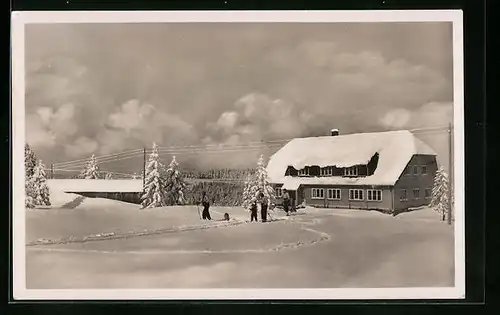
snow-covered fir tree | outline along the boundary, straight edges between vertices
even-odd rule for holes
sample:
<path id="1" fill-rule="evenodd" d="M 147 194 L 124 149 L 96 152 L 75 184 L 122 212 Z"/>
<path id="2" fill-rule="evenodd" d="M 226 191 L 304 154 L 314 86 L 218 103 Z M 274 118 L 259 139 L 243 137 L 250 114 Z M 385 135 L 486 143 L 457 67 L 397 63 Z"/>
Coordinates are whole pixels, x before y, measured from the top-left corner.
<path id="1" fill-rule="evenodd" d="M 252 176 L 248 175 L 245 181 L 242 196 L 242 207 L 246 209 L 249 208 L 250 200 L 250 196 L 249 198 L 250 193 L 251 177 Z"/>
<path id="2" fill-rule="evenodd" d="M 35 166 L 36 166 L 37 162 L 37 158 L 34 152 L 31 148 L 27 142 L 25 145 L 25 170 L 26 180 L 30 179 L 33 174 Z"/>
<path id="3" fill-rule="evenodd" d="M 146 167 L 144 192 L 142 198 L 142 208 L 150 208 L 166 206 L 166 197 L 164 193 L 164 181 L 160 174 L 160 170 L 161 170 L 163 166 L 158 153 L 158 149 L 157 145 L 153 142 L 153 148 L 151 153 Z"/>
<path id="4" fill-rule="evenodd" d="M 176 156 L 173 156 L 172 160 L 167 169 L 163 172 L 163 176 L 165 185 L 165 193 L 167 200 L 167 204 L 172 205 L 180 204 L 184 204 L 186 201 L 184 196 L 184 192 L 187 186 L 181 173 L 179 169 L 179 164 L 176 160 Z"/>
<path id="5" fill-rule="evenodd" d="M 25 147 L 25 206 L 28 208 L 34 208 L 35 206 L 34 200 L 35 190 L 33 183 L 31 180 L 34 172 L 34 170 L 37 164 L 37 158 L 34 152 L 26 142 Z"/>
<path id="6" fill-rule="evenodd" d="M 243 193 L 242 204 L 243 208 L 248 209 L 249 209 L 252 203 L 252 202 L 256 201 L 259 190 L 255 177 L 249 174 L 248 173 L 245 183 Z"/>
<path id="7" fill-rule="evenodd" d="M 447 214 L 451 212 L 450 193 L 449 178 L 442 165 L 437 171 L 435 175 L 433 188 L 432 189 L 432 196 L 430 204 L 430 207 L 434 208 L 437 212 L 441 214 L 443 222 L 445 219 Z"/>
<path id="8" fill-rule="evenodd" d="M 257 194 L 262 193 L 268 202 L 268 206 L 275 202 L 276 198 L 275 191 L 272 186 L 269 182 L 267 173 L 266 166 L 263 155 L 261 155 L 258 160 L 255 175 L 255 185 L 257 188 Z M 250 190 L 251 194 L 253 194 L 253 190 Z"/>
<path id="9" fill-rule="evenodd" d="M 28 208 L 35 208 L 35 204 L 34 199 L 33 197 L 35 193 L 35 189 L 32 181 L 31 182 L 31 179 L 25 181 L 25 207 Z"/>
<path id="10" fill-rule="evenodd" d="M 45 167 L 42 160 L 38 160 L 38 162 L 34 169 L 33 175 L 30 181 L 33 187 L 33 194 L 32 196 L 34 205 L 51 206 L 50 199 L 50 193 L 46 178 Z"/>
<path id="11" fill-rule="evenodd" d="M 95 156 L 94 154 L 86 164 L 84 168 L 80 174 L 80 178 L 85 179 L 99 179 L 99 170 Z"/>

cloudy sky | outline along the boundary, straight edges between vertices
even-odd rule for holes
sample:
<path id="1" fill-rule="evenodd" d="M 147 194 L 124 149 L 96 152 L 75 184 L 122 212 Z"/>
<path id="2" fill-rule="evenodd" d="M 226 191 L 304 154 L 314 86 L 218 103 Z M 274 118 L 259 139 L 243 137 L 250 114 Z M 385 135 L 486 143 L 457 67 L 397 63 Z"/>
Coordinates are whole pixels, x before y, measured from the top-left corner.
<path id="1" fill-rule="evenodd" d="M 102 155 L 151 146 L 153 141 L 163 146 L 223 143 L 238 144 L 246 142 L 308 136 L 326 135 L 331 128 L 339 128 L 342 134 L 363 132 L 443 126 L 451 120 L 453 93 L 452 76 L 452 27 L 450 23 L 353 23 L 317 24 L 74 24 L 30 25 L 26 26 L 26 139 L 46 164 L 84 158 L 93 154 Z M 443 135 L 433 134 L 423 138 L 438 150 L 442 148 Z M 254 163 L 252 154 L 230 158 L 232 164 L 248 163 L 243 157 L 248 157 Z M 220 154 L 211 154 L 203 163 L 222 161 Z"/>

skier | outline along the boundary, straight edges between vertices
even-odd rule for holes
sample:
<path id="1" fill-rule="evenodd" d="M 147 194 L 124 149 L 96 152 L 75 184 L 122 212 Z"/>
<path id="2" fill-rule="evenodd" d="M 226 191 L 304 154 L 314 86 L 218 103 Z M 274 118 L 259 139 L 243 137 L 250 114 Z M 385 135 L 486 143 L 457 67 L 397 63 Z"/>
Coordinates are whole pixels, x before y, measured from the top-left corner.
<path id="1" fill-rule="evenodd" d="M 202 192 L 201 204 L 203 205 L 202 218 L 204 220 L 211 220 L 211 218 L 209 210 L 210 204 L 207 196 L 205 191 Z"/>
<path id="2" fill-rule="evenodd" d="M 267 222 L 267 217 L 268 201 L 267 199 L 262 192 L 259 195 L 259 200 L 261 207 L 261 221 L 263 222 Z"/>
<path id="3" fill-rule="evenodd" d="M 290 199 L 290 197 L 286 189 L 283 189 L 283 206 L 287 216 L 289 215 Z"/>
<path id="4" fill-rule="evenodd" d="M 256 221 L 258 221 L 257 216 L 257 202 L 255 201 L 253 201 L 250 208 L 251 218 L 251 222 L 253 222 L 255 218 L 255 222 Z"/>

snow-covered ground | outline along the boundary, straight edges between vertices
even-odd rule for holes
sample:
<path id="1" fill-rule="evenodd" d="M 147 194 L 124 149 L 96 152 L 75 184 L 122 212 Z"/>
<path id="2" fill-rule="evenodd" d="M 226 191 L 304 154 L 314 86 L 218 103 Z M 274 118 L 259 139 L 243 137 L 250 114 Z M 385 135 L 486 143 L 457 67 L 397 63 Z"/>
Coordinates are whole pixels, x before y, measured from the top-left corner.
<path id="1" fill-rule="evenodd" d="M 453 231 L 433 209 L 425 208 L 393 217 L 374 211 L 310 208 L 300 209 L 296 215 L 286 217 L 282 211 L 276 210 L 274 217 L 281 220 L 269 223 L 249 223 L 249 212 L 240 207 L 211 207 L 212 222 L 201 221 L 199 215 L 201 209 L 194 206 L 176 206 L 141 210 L 139 205 L 99 198 L 83 198 L 77 195 L 52 191 L 53 209 L 33 209 L 26 212 L 26 243 L 44 239 L 55 240 L 109 234 L 117 235 L 135 232 L 172 229 L 173 232 L 154 235 L 55 245 L 27 246 L 27 288 L 135 288 L 280 287 L 374 287 L 397 286 L 445 286 L 453 284 Z M 175 232 L 178 228 L 214 225 L 220 225 L 225 212 L 240 225 Z M 68 203 L 73 207 L 57 208 Z"/>
<path id="2" fill-rule="evenodd" d="M 27 246 L 27 288 L 189 288 L 242 287 L 340 287 L 448 286 L 453 284 L 453 228 L 437 219 L 425 220 L 409 218 L 413 216 L 435 215 L 431 212 L 414 212 L 395 217 L 372 211 L 320 209 L 307 208 L 283 221 L 267 223 L 248 223 L 220 228 L 213 228 L 83 243 L 35 246 Z M 145 210 L 111 205 L 105 209 L 87 208 L 83 204 L 75 209 L 55 209 L 51 211 L 28 211 L 27 239 L 35 240 L 39 237 L 52 238 L 112 232 L 116 233 L 147 229 L 161 229 L 175 226 L 201 224 L 196 207 L 169 207 Z M 213 207 L 211 216 L 218 221 L 226 211 L 234 218 L 248 219 L 248 213 L 241 208 L 223 208 Z"/>
<path id="3" fill-rule="evenodd" d="M 73 201 L 79 197 L 80 197 L 80 195 L 69 193 L 63 192 L 62 190 L 54 189 L 50 189 L 50 200 L 52 205 L 51 208 L 59 208 Z"/>

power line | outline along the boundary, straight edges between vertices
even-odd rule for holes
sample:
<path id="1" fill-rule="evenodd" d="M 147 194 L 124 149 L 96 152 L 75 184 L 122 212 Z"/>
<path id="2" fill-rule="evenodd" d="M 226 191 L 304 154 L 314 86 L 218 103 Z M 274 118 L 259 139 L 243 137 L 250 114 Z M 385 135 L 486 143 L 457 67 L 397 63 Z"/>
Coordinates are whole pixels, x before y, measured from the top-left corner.
<path id="1" fill-rule="evenodd" d="M 130 158 L 139 157 L 143 154 L 140 152 L 136 152 L 134 153 L 130 153 L 124 154 L 120 156 L 103 158 L 99 160 L 96 160 L 97 165 L 105 162 L 114 161 L 121 158 Z M 59 167 L 82 167 L 88 162 L 86 161 L 82 162 L 69 162 L 63 165 L 56 165 Z"/>
<path id="2" fill-rule="evenodd" d="M 104 155 L 95 157 L 96 160 L 114 157 L 116 156 L 130 154 L 136 152 L 142 151 L 142 149 L 134 149 L 136 150 L 131 150 L 125 151 L 118 153 Z M 84 163 L 88 162 L 91 158 L 84 158 L 82 159 L 72 160 L 64 162 L 54 163 L 52 164 L 59 166 L 67 164 L 80 163 Z"/>

